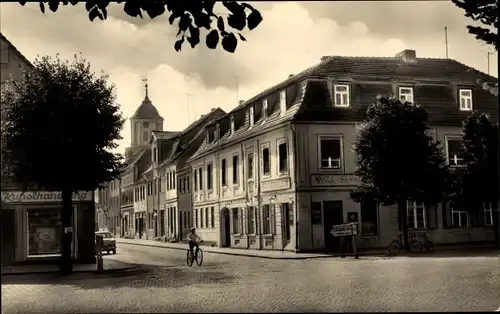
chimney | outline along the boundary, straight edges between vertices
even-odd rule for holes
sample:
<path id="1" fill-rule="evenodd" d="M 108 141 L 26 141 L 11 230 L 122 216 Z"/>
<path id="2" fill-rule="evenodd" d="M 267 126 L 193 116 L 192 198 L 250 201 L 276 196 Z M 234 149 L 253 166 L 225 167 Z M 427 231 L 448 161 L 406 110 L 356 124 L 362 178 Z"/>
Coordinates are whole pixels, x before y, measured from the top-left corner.
<path id="1" fill-rule="evenodd" d="M 295 75 L 293 74 L 289 74 L 288 77 L 289 79 L 293 77 Z"/>
<path id="2" fill-rule="evenodd" d="M 201 120 L 205 115 L 202 114 L 200 117 Z"/>
<path id="3" fill-rule="evenodd" d="M 241 106 L 245 101 L 246 100 L 239 100 L 239 105 Z"/>
<path id="4" fill-rule="evenodd" d="M 416 50 L 406 49 L 396 54 L 396 56 L 394 57 L 403 59 L 406 62 L 416 62 Z"/>
<path id="5" fill-rule="evenodd" d="M 331 57 L 327 56 L 322 56 L 324 57 L 321 57 L 320 61 L 321 59 L 321 63 L 322 62 L 328 61 L 327 60 Z"/>

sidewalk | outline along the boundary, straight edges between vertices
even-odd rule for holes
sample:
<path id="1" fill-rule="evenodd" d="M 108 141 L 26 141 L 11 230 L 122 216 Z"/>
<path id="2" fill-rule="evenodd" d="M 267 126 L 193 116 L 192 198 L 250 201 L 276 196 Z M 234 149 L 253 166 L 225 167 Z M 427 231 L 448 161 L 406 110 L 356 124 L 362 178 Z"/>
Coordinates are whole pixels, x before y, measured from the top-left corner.
<path id="1" fill-rule="evenodd" d="M 297 260 L 304 259 L 332 257 L 334 255 L 319 253 L 298 253 L 287 251 L 261 250 L 225 248 L 205 246 L 201 245 L 202 251 L 209 253 L 230 255 L 261 258 L 274 259 L 292 259 Z M 116 238 L 116 242 L 119 243 L 144 246 L 156 247 L 180 250 L 187 250 L 187 244 L 179 243 L 168 243 L 150 240 Z"/>
<path id="2" fill-rule="evenodd" d="M 2 266 L 2 276 L 9 275 L 41 274 L 59 273 L 59 266 L 55 260 L 54 264 L 40 264 L 20 265 Z M 136 268 L 136 266 L 132 264 L 124 263 L 119 261 L 103 259 L 103 272 L 116 271 L 121 271 Z M 98 273 L 96 264 L 73 264 L 73 273 Z"/>
<path id="3" fill-rule="evenodd" d="M 358 256 L 370 259 L 380 259 L 408 257 L 428 258 L 433 257 L 449 257 L 472 256 L 498 256 L 498 252 L 489 246 L 468 246 L 464 245 L 460 246 L 448 245 L 437 245 L 435 251 L 431 253 L 401 253 L 396 256 L 388 256 L 387 251 L 383 249 L 363 249 L 358 252 Z M 340 257 L 340 254 L 310 253 L 298 253 L 287 251 L 259 250 L 247 249 L 225 248 L 205 246 L 201 244 L 202 251 L 216 254 L 220 254 L 271 259 L 289 259 L 298 260 L 302 259 L 323 258 Z M 168 243 L 150 240 L 136 239 L 130 239 L 116 238 L 116 242 L 125 244 L 173 249 L 180 250 L 187 250 L 187 244 L 183 243 Z M 353 259 L 353 254 L 346 254 L 347 259 Z"/>

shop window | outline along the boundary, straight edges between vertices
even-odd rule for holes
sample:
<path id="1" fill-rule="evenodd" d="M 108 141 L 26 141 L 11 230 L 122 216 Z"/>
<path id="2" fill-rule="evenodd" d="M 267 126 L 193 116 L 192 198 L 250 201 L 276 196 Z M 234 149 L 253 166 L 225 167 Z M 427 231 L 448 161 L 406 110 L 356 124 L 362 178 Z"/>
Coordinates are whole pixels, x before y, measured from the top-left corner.
<path id="1" fill-rule="evenodd" d="M 61 218 L 59 213 L 55 213 L 52 211 L 38 210 L 30 211 L 28 213 L 28 231 L 29 235 L 28 246 L 28 256 L 39 255 L 47 255 L 60 254 L 61 228 Z"/>

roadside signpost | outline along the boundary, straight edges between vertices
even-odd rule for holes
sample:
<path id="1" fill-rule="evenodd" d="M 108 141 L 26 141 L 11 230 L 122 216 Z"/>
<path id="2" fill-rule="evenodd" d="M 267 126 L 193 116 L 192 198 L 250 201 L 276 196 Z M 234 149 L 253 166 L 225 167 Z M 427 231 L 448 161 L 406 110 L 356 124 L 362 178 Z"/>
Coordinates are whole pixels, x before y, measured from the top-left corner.
<path id="1" fill-rule="evenodd" d="M 345 258 L 345 250 L 346 244 L 345 242 L 346 238 L 350 238 L 352 242 L 352 245 L 354 253 L 355 259 L 358 259 L 359 257 L 357 252 L 355 240 L 355 236 L 358 234 L 357 223 L 348 223 L 344 224 L 338 225 L 333 226 L 332 230 L 329 232 L 335 237 L 340 237 L 341 245 L 342 258 Z"/>

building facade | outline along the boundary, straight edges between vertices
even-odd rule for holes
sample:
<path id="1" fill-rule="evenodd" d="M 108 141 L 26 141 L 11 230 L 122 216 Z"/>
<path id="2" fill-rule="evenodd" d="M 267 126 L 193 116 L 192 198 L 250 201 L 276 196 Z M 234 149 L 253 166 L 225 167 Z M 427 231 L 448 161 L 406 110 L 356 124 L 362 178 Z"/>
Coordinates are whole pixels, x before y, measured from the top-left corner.
<path id="1" fill-rule="evenodd" d="M 56 191 L 29 190 L 24 192 L 20 185 L 15 182 L 2 155 L 1 198 L 1 224 L 2 264 L 42 259 L 57 259 L 60 254 L 61 224 L 61 210 L 62 202 L 61 193 Z M 72 228 L 73 232 L 72 251 L 72 258 L 84 262 L 94 262 L 94 245 L 95 215 L 93 193 L 82 191 L 73 195 L 74 210 Z M 23 70 L 33 71 L 34 67 L 4 35 L 0 34 L 0 51 L 1 79 L 0 84 L 2 88 L 7 80 L 23 80 Z"/>
<path id="2" fill-rule="evenodd" d="M 280 84 L 241 104 L 225 116 L 207 127 L 209 136 L 189 161 L 192 169 L 193 223 L 203 237 L 214 241 L 220 246 L 244 248 L 305 251 L 339 251 L 339 242 L 329 234 L 333 226 L 347 222 L 358 222 L 360 231 L 355 241 L 360 248 L 385 248 L 401 231 L 401 216 L 396 207 L 387 207 L 367 203 L 359 204 L 350 199 L 350 192 L 356 189 L 360 181 L 354 174 L 356 167 L 356 157 L 352 149 L 357 136 L 357 124 L 362 121 L 368 108 L 379 94 L 391 95 L 425 107 L 430 117 L 430 133 L 442 143 L 449 163 L 453 166 L 460 166 L 458 155 L 463 120 L 475 110 L 485 112 L 496 118 L 497 98 L 476 84 L 478 75 L 495 84 L 497 80 L 453 60 L 417 58 L 414 50 L 406 50 L 391 58 L 324 57 L 319 64 L 289 78 Z M 409 201 L 407 205 L 409 227 L 426 233 L 433 243 L 493 242 L 491 205 L 472 214 L 457 211 L 449 202 L 430 208 Z M 214 228 L 207 228 L 207 214 L 214 222 Z"/>
<path id="3" fill-rule="evenodd" d="M 154 177 L 152 182 L 158 186 L 152 190 L 158 191 L 158 197 L 153 198 L 159 202 L 152 206 L 153 210 L 153 217 L 159 216 L 156 222 L 156 228 L 155 235 L 160 237 L 165 237 L 167 241 L 179 241 L 184 239 L 192 226 L 192 199 L 190 185 L 191 169 L 186 161 L 196 152 L 206 136 L 206 130 L 205 126 L 217 119 L 225 115 L 225 112 L 219 108 L 211 110 L 208 114 L 202 116 L 177 135 L 170 138 L 162 138 L 162 134 L 154 133 L 151 141 L 153 154 L 152 159 L 152 166 Z"/>

